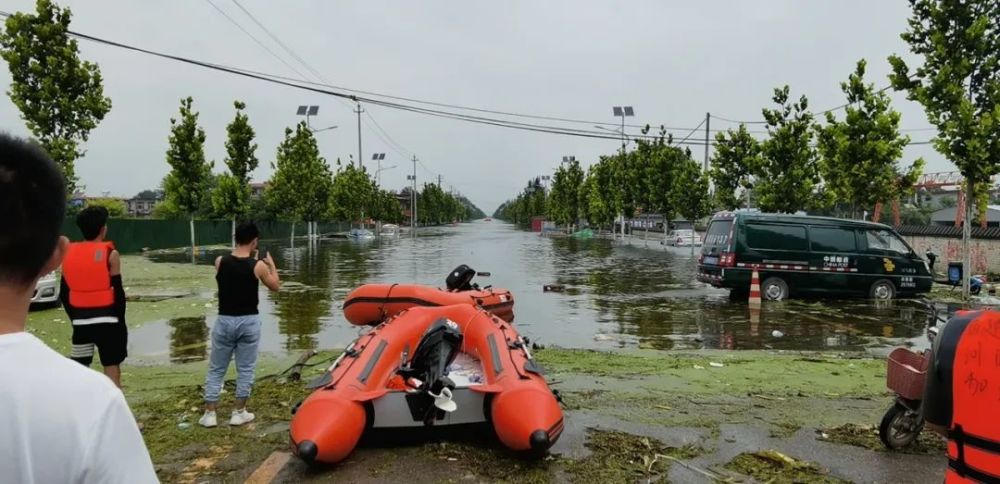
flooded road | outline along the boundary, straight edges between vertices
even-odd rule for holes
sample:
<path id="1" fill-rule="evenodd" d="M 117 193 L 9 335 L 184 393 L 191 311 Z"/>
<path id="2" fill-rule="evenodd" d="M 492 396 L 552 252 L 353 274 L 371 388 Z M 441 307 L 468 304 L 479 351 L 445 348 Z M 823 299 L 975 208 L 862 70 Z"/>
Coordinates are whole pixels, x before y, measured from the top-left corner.
<path id="1" fill-rule="evenodd" d="M 418 283 L 442 286 L 449 271 L 461 263 L 493 274 L 488 278 L 477 278 L 477 283 L 510 289 L 514 294 L 518 330 L 540 344 L 572 348 L 731 349 L 835 349 L 884 348 L 909 341 L 920 345 L 927 322 L 926 312 L 918 302 L 829 301 L 820 300 L 767 303 L 759 313 L 751 313 L 745 301 L 731 301 L 727 292 L 695 282 L 695 262 L 689 250 L 633 247 L 602 239 L 545 238 L 504 223 L 483 221 L 423 231 L 420 236 L 363 241 L 326 239 L 311 246 L 304 241 L 265 241 L 260 245 L 271 252 L 282 272 L 284 286 L 278 294 L 261 294 L 260 310 L 264 320 L 261 351 L 283 353 L 344 347 L 359 334 L 345 319 L 340 308 L 347 293 L 363 283 Z M 194 361 L 204 359 L 215 309 L 210 307 L 203 316 L 158 321 L 130 331 L 130 354 L 142 360 Z M 185 254 L 152 256 L 154 261 L 183 262 Z M 219 251 L 202 254 L 198 263 L 210 264 Z M 562 292 L 542 292 L 547 283 L 565 286 Z"/>

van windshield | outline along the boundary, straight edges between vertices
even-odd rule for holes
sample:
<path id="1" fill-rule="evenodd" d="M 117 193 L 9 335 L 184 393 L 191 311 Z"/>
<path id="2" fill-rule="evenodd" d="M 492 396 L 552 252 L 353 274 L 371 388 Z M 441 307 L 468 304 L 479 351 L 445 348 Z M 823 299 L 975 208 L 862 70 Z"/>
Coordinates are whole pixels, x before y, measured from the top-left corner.
<path id="1" fill-rule="evenodd" d="M 733 219 L 718 219 L 711 222 L 705 235 L 703 246 L 707 248 L 722 248 L 728 245 L 730 241 L 729 239 L 733 222 Z"/>
<path id="2" fill-rule="evenodd" d="M 884 230 L 870 230 L 866 232 L 868 247 L 872 249 L 886 250 L 906 254 L 910 253 L 910 249 L 900 238 L 890 231 Z"/>

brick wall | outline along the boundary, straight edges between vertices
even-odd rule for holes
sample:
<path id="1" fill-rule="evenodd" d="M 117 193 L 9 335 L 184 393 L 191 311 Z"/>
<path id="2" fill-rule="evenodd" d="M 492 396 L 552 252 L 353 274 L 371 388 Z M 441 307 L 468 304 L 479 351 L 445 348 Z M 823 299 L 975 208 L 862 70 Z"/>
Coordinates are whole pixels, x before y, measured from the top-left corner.
<path id="1" fill-rule="evenodd" d="M 962 261 L 962 242 L 961 238 L 905 235 L 903 237 L 913 248 L 918 254 L 923 255 L 928 249 L 934 252 L 939 256 L 935 267 L 937 271 L 942 271 L 949 261 Z M 972 274 L 1000 273 L 1000 240 L 992 239 L 980 239 L 972 238 L 971 243 Z"/>

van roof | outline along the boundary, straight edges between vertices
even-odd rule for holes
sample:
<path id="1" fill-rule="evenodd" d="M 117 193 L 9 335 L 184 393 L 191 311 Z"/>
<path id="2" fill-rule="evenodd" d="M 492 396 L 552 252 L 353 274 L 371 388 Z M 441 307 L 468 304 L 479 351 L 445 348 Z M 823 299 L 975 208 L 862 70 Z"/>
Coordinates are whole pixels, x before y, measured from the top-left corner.
<path id="1" fill-rule="evenodd" d="M 732 219 L 738 217 L 745 220 L 762 220 L 803 224 L 838 226 L 847 226 L 885 229 L 892 230 L 888 225 L 866 221 L 828 217 L 801 215 L 773 213 L 747 212 L 717 212 L 712 219 Z"/>

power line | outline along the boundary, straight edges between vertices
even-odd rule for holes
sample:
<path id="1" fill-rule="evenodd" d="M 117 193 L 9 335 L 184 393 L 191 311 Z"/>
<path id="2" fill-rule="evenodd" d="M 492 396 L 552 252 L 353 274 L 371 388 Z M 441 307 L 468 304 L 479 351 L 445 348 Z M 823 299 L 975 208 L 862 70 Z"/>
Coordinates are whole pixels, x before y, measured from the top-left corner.
<path id="1" fill-rule="evenodd" d="M 679 142 L 676 144 L 682 144 L 696 132 L 697 132 L 700 127 L 706 122 L 707 118 L 707 116 L 704 120 L 703 118 L 702 121 L 694 128 Z"/>
<path id="2" fill-rule="evenodd" d="M 233 5 L 234 4 L 249 17 L 251 21 L 257 25 L 257 26 L 286 52 L 290 55 L 309 71 L 317 78 L 325 82 L 325 80 L 321 74 L 290 48 L 283 42 L 255 17 L 252 13 L 243 6 L 236 0 L 232 0 Z"/>
<path id="3" fill-rule="evenodd" d="M 542 133 L 581 137 L 594 139 L 619 140 L 619 136 L 600 131 L 586 130 L 556 126 L 525 123 L 425 108 L 358 96 L 310 86 L 308 81 L 302 83 L 285 81 L 278 76 L 248 70 L 159 52 L 68 30 L 68 34 L 77 38 L 188 64 L 284 86 L 332 96 L 341 99 L 347 99 L 420 114 L 481 124 Z M 657 136 L 638 134 L 628 134 L 632 139 L 657 139 Z M 705 142 L 693 141 L 674 143 L 695 146 L 704 146 Z M 9 17 L 9 13 L 0 11 L 0 16 Z M 927 144 L 916 142 L 910 144 Z"/>
<path id="4" fill-rule="evenodd" d="M 211 0 L 206 0 L 214 9 L 245 34 L 249 37 L 259 46 L 273 57 L 278 60 L 301 77 L 305 77 L 302 73 L 289 63 L 283 58 L 279 56 L 269 48 L 256 37 L 237 22 Z"/>

